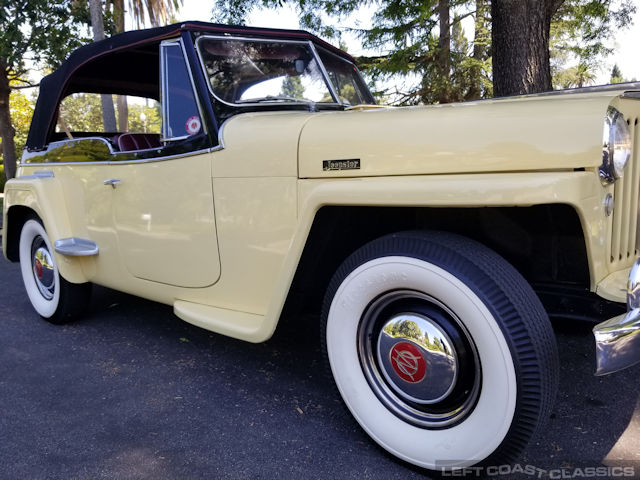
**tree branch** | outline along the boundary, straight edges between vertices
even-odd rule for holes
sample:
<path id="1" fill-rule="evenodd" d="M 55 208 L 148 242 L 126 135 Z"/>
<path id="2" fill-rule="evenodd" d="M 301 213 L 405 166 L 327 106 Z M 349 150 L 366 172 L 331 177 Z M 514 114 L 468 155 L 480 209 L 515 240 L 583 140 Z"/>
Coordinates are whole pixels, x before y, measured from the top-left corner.
<path id="1" fill-rule="evenodd" d="M 467 12 L 467 13 L 460 16 L 455 16 L 454 18 L 450 23 L 451 26 L 460 22 L 465 18 L 475 15 L 476 11 L 474 9 L 473 11 Z"/>
<path id="2" fill-rule="evenodd" d="M 36 84 L 29 82 L 24 82 L 27 84 L 15 86 L 15 85 L 10 86 L 10 89 L 15 90 L 27 89 L 30 88 L 39 87 L 40 83 L 34 83 Z"/>

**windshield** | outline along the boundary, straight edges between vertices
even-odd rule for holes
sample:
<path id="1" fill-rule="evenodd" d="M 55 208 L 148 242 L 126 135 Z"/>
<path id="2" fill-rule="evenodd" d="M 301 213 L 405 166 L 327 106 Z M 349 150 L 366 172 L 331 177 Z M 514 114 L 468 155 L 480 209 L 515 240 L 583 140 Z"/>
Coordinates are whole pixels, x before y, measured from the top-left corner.
<path id="1" fill-rule="evenodd" d="M 198 38 L 197 46 L 214 97 L 227 105 L 240 105 L 274 103 L 319 103 L 336 104 L 336 100 L 332 94 L 322 67 L 309 42 L 207 37 Z M 323 54 L 331 64 L 331 73 L 327 74 L 340 86 L 340 103 L 352 104 L 361 103 L 374 103 L 372 98 L 366 101 L 359 101 L 370 94 L 364 85 L 366 93 L 360 92 L 362 86 L 351 81 L 350 85 L 355 85 L 350 89 L 344 87 L 348 84 L 347 76 L 355 75 L 360 79 L 354 65 L 323 50 Z"/>
<path id="2" fill-rule="evenodd" d="M 205 37 L 198 40 L 198 46 L 214 97 L 228 104 L 241 104 L 271 102 L 294 102 L 309 103 L 335 102 L 325 81 L 320 67 L 307 43 L 286 43 L 270 41 L 226 39 Z"/>

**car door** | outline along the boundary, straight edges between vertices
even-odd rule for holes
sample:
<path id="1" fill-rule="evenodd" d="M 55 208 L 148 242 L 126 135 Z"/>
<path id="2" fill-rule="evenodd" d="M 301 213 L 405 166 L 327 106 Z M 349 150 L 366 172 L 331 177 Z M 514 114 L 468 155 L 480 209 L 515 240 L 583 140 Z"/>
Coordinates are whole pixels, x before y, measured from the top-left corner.
<path id="1" fill-rule="evenodd" d="M 114 188 L 113 203 L 113 219 L 121 259 L 129 273 L 136 278 L 182 287 L 198 288 L 214 284 L 220 276 L 220 265 L 215 221 L 211 171 L 211 154 L 207 148 L 189 149 L 189 139 L 202 133 L 203 121 L 180 39 L 161 43 L 161 97 L 163 120 L 161 145 L 152 145 L 141 135 L 127 138 L 135 150 L 138 146 L 157 152 L 157 157 L 141 160 L 114 161 L 111 165 L 111 181 Z M 187 145 L 182 150 L 179 145 Z"/>

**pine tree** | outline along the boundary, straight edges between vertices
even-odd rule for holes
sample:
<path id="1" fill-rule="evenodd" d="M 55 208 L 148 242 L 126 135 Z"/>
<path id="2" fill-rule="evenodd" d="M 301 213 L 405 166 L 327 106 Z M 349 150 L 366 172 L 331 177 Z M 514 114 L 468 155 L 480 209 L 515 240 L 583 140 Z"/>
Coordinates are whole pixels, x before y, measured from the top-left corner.
<path id="1" fill-rule="evenodd" d="M 518 93 L 528 93 L 552 89 L 552 78 L 571 57 L 595 59 L 610 53 L 604 42 L 614 30 L 627 26 L 636 10 L 632 0 L 621 0 L 615 4 L 608 0 L 420 0 L 412 2 L 393 0 L 380 0 L 378 9 L 373 16 L 371 29 L 355 29 L 366 48 L 379 51 L 379 55 L 358 57 L 360 67 L 376 85 L 392 78 L 419 79 L 406 88 L 377 92 L 380 96 L 393 97 L 395 103 L 414 104 L 463 100 Z M 301 26 L 322 36 L 339 38 L 341 30 L 323 19 L 327 17 L 338 22 L 371 2 L 361 0 L 216 0 L 215 20 L 241 24 L 253 8 L 263 7 L 276 8 L 291 4 L 298 10 Z M 468 16 L 474 16 L 475 38 L 467 40 L 467 51 L 457 50 L 459 21 Z"/>
<path id="2" fill-rule="evenodd" d="M 623 76 L 617 64 L 614 64 L 614 65 L 611 72 L 611 76 L 609 82 L 611 84 L 622 83 L 626 81 L 623 77 Z"/>

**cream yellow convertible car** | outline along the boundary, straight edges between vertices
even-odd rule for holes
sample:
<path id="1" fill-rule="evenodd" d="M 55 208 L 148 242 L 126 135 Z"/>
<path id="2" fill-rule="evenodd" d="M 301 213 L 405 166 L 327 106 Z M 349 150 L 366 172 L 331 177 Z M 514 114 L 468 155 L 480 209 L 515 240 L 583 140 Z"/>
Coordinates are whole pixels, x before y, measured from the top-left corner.
<path id="1" fill-rule="evenodd" d="M 610 373 L 640 361 L 640 271 L 637 266 L 640 169 L 638 150 L 639 84 L 429 107 L 385 108 L 378 106 L 349 55 L 305 32 L 187 22 L 154 29 L 129 32 L 77 49 L 59 69 L 44 79 L 17 178 L 8 182 L 5 189 L 3 251 L 7 259 L 20 263 L 27 295 L 38 315 L 58 324 L 81 315 L 93 283 L 171 305 L 179 318 L 212 331 L 256 343 L 270 339 L 281 316 L 316 312 L 328 361 L 340 395 L 359 424 L 382 447 L 400 459 L 431 470 L 497 465 L 515 459 L 550 414 L 557 385 L 558 356 L 549 316 L 604 321 L 594 328 L 597 351 L 597 374 Z M 105 129 L 101 105 L 119 121 Z"/>

